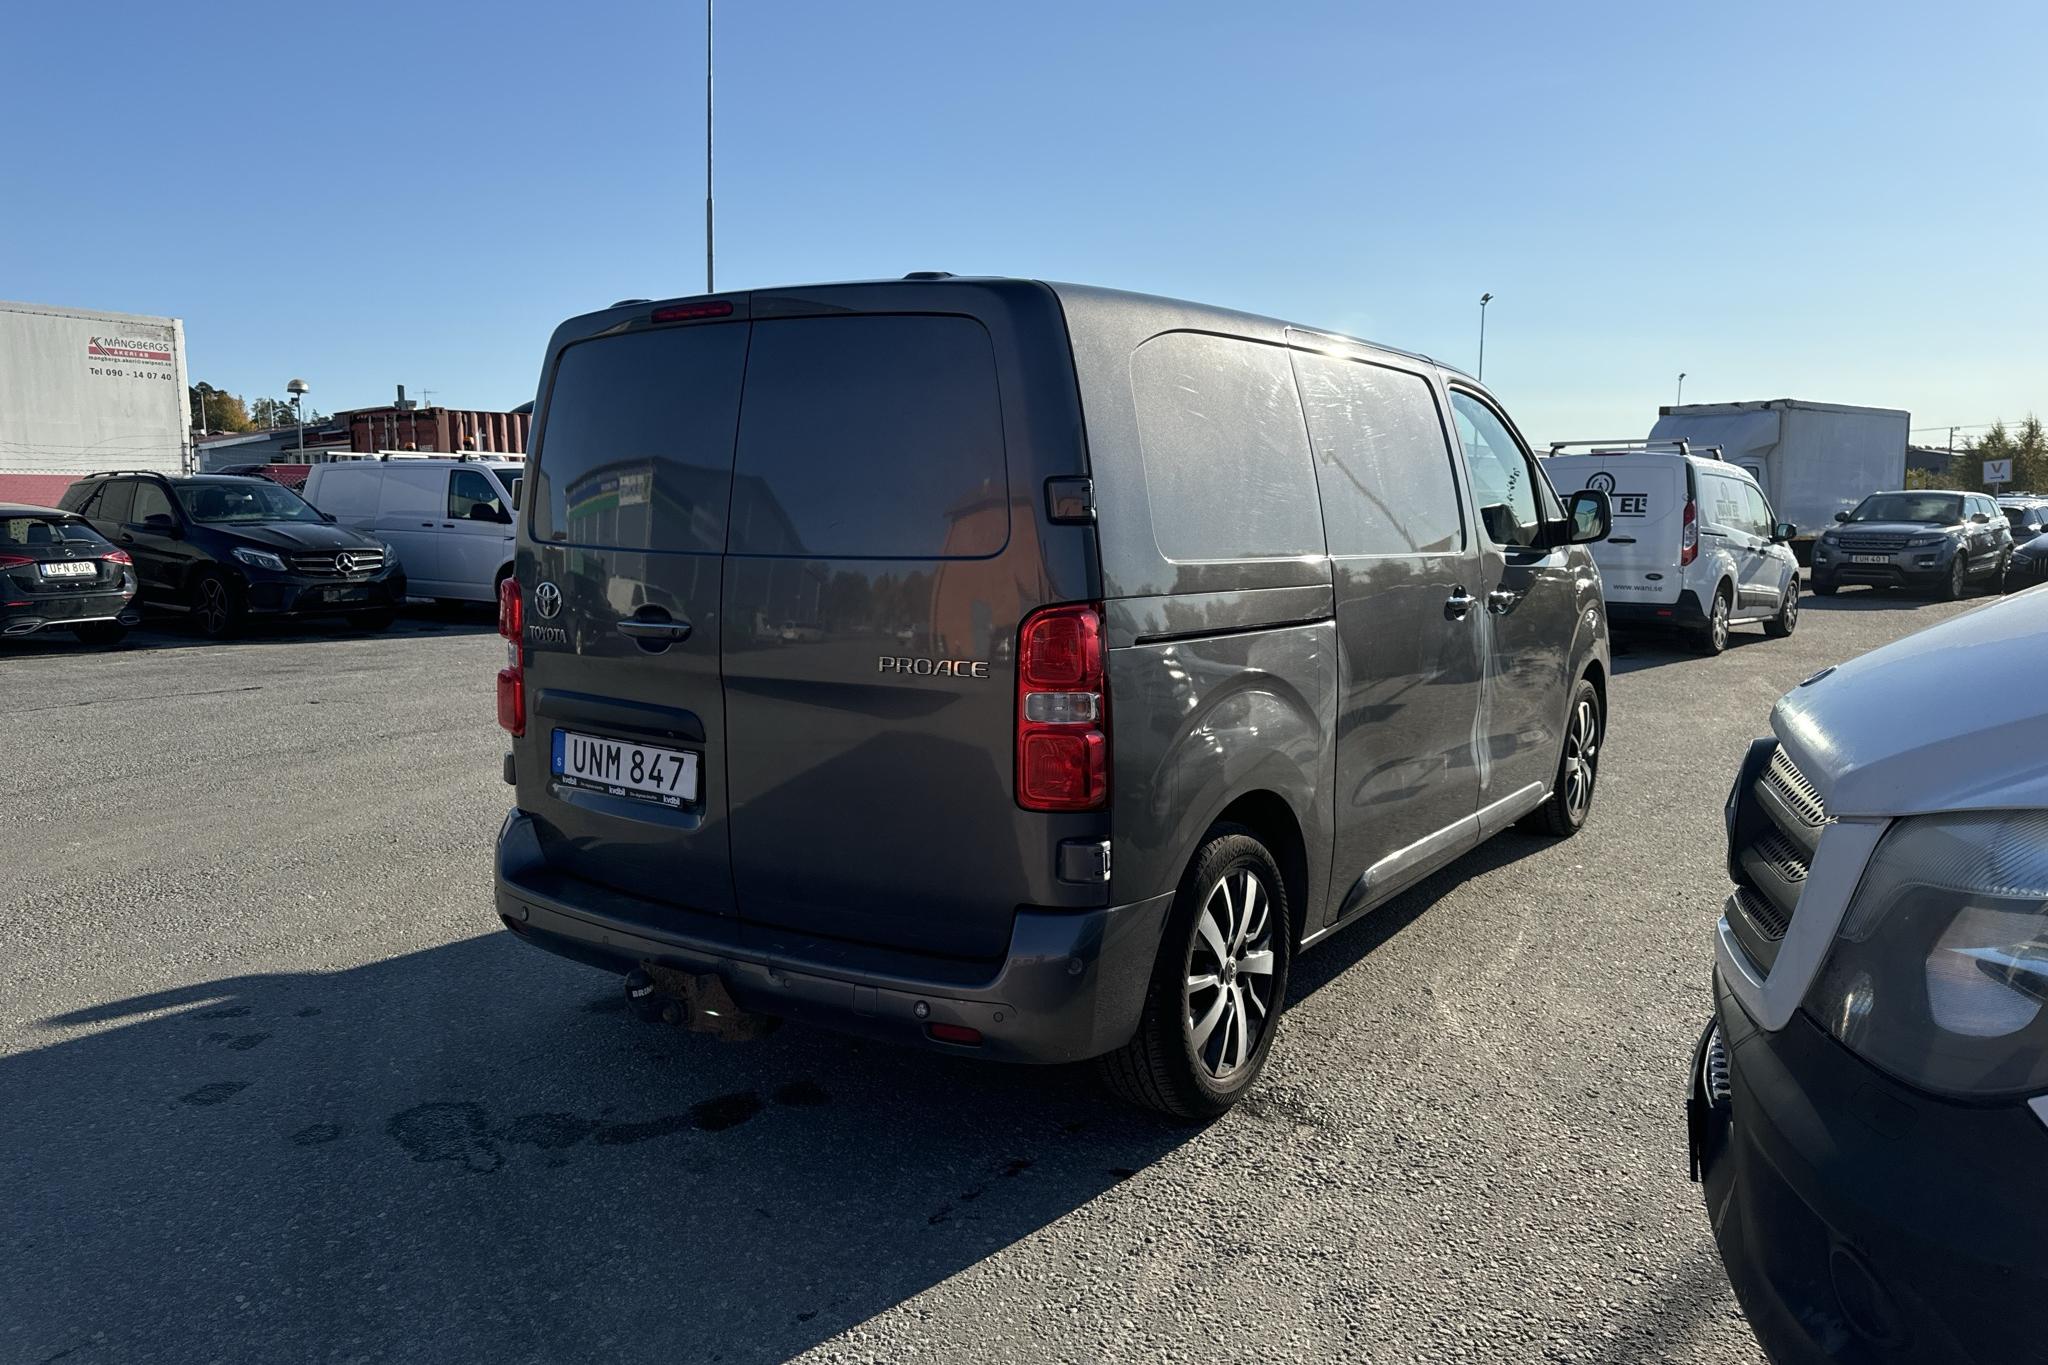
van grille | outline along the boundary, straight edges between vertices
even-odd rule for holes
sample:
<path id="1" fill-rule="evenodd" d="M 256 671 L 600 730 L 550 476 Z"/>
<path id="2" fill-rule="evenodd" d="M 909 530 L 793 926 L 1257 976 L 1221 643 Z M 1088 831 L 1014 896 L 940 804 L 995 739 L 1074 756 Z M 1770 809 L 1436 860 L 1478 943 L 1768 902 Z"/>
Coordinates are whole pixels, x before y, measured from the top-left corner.
<path id="1" fill-rule="evenodd" d="M 286 562 L 295 573 L 313 577 L 340 577 L 355 578 L 372 576 L 382 571 L 386 554 L 382 548 L 363 548 L 338 551 L 301 552 L 286 555 Z"/>
<path id="2" fill-rule="evenodd" d="M 1731 829 L 1730 867 L 1738 886 L 1729 908 L 1730 929 L 1754 962 L 1767 974 L 1795 917 L 1811 863 L 1828 820 L 1824 803 L 1816 788 L 1781 747 L 1775 748 L 1754 778 L 1743 783 L 1737 793 L 1735 816 Z"/>

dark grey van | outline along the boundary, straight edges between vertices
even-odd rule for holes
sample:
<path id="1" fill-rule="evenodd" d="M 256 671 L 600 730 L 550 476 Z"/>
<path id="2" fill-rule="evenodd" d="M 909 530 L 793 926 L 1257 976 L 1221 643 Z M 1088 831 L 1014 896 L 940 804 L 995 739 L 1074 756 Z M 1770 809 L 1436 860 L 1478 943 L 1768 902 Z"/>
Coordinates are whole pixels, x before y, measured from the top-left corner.
<path id="1" fill-rule="evenodd" d="M 1507 416 L 1477 382 L 1420 358 L 1265 319 L 1156 298 L 1039 282 L 919 277 L 620 306 L 564 323 L 546 355 L 514 575 L 500 609 L 512 656 L 497 685 L 518 801 L 499 837 L 496 905 L 512 932 L 722 1019 L 737 1007 L 1000 1060 L 1058 1062 L 1100 1057 L 1118 1090 L 1182 1116 L 1220 1113 L 1256 1079 L 1272 1042 L 1293 956 L 1518 819 L 1563 836 L 1587 818 L 1601 745 L 1609 656 L 1599 577 L 1581 543 L 1606 533 L 1604 494 L 1559 501 Z"/>

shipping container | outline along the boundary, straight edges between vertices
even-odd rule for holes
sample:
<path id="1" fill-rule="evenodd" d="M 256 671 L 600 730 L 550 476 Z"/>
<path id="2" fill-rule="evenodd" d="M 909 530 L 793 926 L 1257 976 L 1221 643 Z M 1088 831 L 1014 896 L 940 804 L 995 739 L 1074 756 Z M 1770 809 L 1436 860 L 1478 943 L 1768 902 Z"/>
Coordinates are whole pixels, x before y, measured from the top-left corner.
<path id="1" fill-rule="evenodd" d="M 1718 446 L 1723 458 L 1748 470 L 1761 486 L 1778 518 L 1799 527 L 1793 546 L 1802 564 L 1809 562 L 1811 541 L 1842 511 L 1853 508 L 1866 494 L 1903 487 L 1910 415 L 1907 411 L 1783 399 L 1762 401 L 1664 406 L 1650 434 L 1652 440 L 1687 439 L 1695 453 Z"/>
<path id="2" fill-rule="evenodd" d="M 53 505 L 69 483 L 84 473 L 113 468 L 182 472 L 190 462 L 188 385 L 182 321 L 178 319 L 0 301 L 0 500 Z"/>

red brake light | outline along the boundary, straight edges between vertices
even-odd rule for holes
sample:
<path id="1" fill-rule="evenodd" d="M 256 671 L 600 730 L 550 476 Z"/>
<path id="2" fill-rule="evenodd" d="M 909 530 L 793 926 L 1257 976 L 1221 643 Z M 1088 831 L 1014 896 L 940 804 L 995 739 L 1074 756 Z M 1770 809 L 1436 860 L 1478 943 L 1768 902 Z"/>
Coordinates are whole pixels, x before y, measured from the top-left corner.
<path id="1" fill-rule="evenodd" d="M 1045 811 L 1095 810 L 1106 803 L 1108 792 L 1107 712 L 1100 613 L 1091 605 L 1048 607 L 1028 617 L 1019 630 L 1016 775 L 1016 801 L 1025 809 Z"/>
<path id="2" fill-rule="evenodd" d="M 516 578 L 508 575 L 499 585 L 498 631 L 503 638 L 516 642 L 521 638 L 523 631 L 523 609 L 520 586 Z"/>
<path id="3" fill-rule="evenodd" d="M 652 315 L 652 322 L 662 323 L 730 316 L 734 306 L 728 301 L 712 301 L 708 302 L 674 305 L 656 309 Z"/>
<path id="4" fill-rule="evenodd" d="M 0 570 L 6 570 L 26 566 L 36 562 L 33 558 L 25 556 L 12 554 L 0 554 Z"/>
<path id="5" fill-rule="evenodd" d="M 1697 504 L 1689 499 L 1684 505 L 1683 514 L 1680 566 L 1688 566 L 1695 561 L 1698 553 L 1699 531 L 1697 516 Z"/>
<path id="6" fill-rule="evenodd" d="M 100 556 L 106 562 L 124 565 L 132 565 L 133 561 L 131 555 L 124 550 L 114 549 Z"/>

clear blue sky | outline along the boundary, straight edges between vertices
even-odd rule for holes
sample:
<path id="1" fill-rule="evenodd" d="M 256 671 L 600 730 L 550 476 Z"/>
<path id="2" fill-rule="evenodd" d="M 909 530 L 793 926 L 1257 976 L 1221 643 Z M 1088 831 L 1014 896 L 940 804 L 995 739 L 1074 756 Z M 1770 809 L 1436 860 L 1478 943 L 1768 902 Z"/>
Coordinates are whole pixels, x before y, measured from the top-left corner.
<path id="1" fill-rule="evenodd" d="M 1078 280 L 1201 299 L 1349 331 L 1473 366 L 1479 294 L 1492 291 L 1485 376 L 1538 439 L 1644 433 L 1683 369 L 1693 401 L 1790 396 L 1911 408 L 1918 426 L 2048 413 L 2047 7 L 2036 3 L 1698 5 L 1178 3 L 812 3 L 724 0 L 718 21 L 720 281 L 729 288 L 940 269 Z M 493 4 L 33 4 L 11 10 L 0 98 L 0 297 L 184 317 L 193 377 L 255 397 L 303 374 L 324 410 L 383 402 L 399 380 L 455 406 L 504 407 L 531 398 L 544 339 L 561 318 L 613 300 L 702 289 L 702 11 L 699 4 L 507 3 Z"/>

